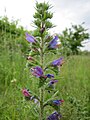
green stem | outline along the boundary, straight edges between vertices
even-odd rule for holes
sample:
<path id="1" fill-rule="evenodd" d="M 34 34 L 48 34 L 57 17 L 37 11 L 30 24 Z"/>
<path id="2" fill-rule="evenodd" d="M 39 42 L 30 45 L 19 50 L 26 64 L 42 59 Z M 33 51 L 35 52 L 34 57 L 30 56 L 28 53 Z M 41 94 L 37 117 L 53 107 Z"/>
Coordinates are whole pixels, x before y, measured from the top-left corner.
<path id="1" fill-rule="evenodd" d="M 43 108 L 44 100 L 44 88 L 42 86 L 40 89 L 40 120 L 44 120 L 44 106 Z M 43 70 L 43 35 L 41 38 L 42 38 L 41 41 L 41 64 L 42 66 L 41 66 Z"/>
<path id="2" fill-rule="evenodd" d="M 43 120 L 44 115 L 43 117 L 44 109 L 43 104 L 44 102 L 44 98 L 43 100 L 44 96 L 43 97 L 44 93 L 44 89 L 42 87 L 40 90 L 40 120 Z"/>

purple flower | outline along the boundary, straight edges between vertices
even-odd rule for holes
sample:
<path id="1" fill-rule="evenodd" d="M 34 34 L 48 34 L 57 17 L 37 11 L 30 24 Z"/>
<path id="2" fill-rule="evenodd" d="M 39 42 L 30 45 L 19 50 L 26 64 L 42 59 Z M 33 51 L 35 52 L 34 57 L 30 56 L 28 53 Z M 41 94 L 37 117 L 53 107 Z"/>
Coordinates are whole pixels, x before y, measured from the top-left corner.
<path id="1" fill-rule="evenodd" d="M 29 42 L 34 43 L 35 42 L 35 38 L 27 33 L 26 34 L 26 40 Z"/>
<path id="2" fill-rule="evenodd" d="M 54 75 L 52 74 L 46 74 L 45 76 L 48 78 L 54 78 Z"/>
<path id="3" fill-rule="evenodd" d="M 47 102 L 47 106 L 48 105 L 52 106 L 56 109 L 65 101 L 63 100 L 51 100 Z"/>
<path id="4" fill-rule="evenodd" d="M 59 120 L 61 117 L 61 115 L 57 112 L 56 111 L 50 115 L 46 120 Z"/>
<path id="5" fill-rule="evenodd" d="M 34 75 L 36 77 L 42 77 L 43 75 L 43 71 L 41 67 L 37 66 L 33 68 L 31 68 L 31 72 L 33 76 Z"/>
<path id="6" fill-rule="evenodd" d="M 64 100 L 53 100 L 53 104 L 57 106 L 61 105 L 63 101 L 64 103 Z"/>
<path id="7" fill-rule="evenodd" d="M 28 90 L 26 89 L 22 89 L 22 92 L 25 97 L 31 97 L 31 96 Z"/>
<path id="8" fill-rule="evenodd" d="M 62 66 L 62 65 L 64 62 L 63 57 L 62 57 L 58 59 L 53 61 L 51 64 L 51 65 L 56 66 Z"/>
<path id="9" fill-rule="evenodd" d="M 48 47 L 50 48 L 54 48 L 53 49 L 58 47 L 59 44 L 60 46 L 60 41 L 57 40 L 59 40 L 58 37 L 59 36 L 55 36 L 53 40 L 50 42 Z"/>
<path id="10" fill-rule="evenodd" d="M 49 85 L 53 85 L 53 84 L 58 82 L 58 80 L 54 80 L 54 79 L 50 81 Z"/>

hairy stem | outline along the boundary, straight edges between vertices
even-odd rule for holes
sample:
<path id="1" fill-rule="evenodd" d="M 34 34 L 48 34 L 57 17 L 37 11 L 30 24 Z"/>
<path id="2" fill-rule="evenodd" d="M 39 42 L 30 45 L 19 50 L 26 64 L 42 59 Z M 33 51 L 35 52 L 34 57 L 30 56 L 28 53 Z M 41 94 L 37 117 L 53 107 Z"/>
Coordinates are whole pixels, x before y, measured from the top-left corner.
<path id="1" fill-rule="evenodd" d="M 43 106 L 44 100 L 43 101 L 44 96 L 43 95 L 44 91 L 42 87 L 40 90 L 40 120 L 43 120 L 44 115 L 43 117 L 44 108 Z"/>
<path id="2" fill-rule="evenodd" d="M 44 120 L 44 106 L 43 108 L 44 100 L 44 88 L 42 86 L 40 89 L 40 120 Z M 41 39 L 41 64 L 42 66 L 41 66 L 43 70 L 43 38 L 42 36 Z"/>

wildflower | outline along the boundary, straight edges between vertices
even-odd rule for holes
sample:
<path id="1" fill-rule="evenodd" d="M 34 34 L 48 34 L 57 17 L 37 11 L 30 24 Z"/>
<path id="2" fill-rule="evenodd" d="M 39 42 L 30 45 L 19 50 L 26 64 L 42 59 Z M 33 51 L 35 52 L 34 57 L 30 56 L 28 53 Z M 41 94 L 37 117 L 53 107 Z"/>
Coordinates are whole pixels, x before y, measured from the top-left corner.
<path id="1" fill-rule="evenodd" d="M 37 66 L 33 68 L 31 68 L 31 72 L 33 76 L 34 75 L 36 77 L 42 77 L 43 75 L 43 71 L 41 67 Z"/>
<path id="2" fill-rule="evenodd" d="M 64 100 L 51 100 L 47 102 L 45 106 L 48 105 L 52 106 L 53 107 L 56 109 L 62 104 L 63 101 L 64 103 Z"/>
<path id="3" fill-rule="evenodd" d="M 50 42 L 48 47 L 50 48 L 54 48 L 53 49 L 58 47 L 60 44 L 60 40 L 59 42 L 58 36 L 55 36 L 53 40 Z"/>
<path id="4" fill-rule="evenodd" d="M 31 96 L 28 90 L 26 89 L 22 89 L 22 92 L 25 97 L 31 97 Z"/>
<path id="5" fill-rule="evenodd" d="M 64 103 L 64 100 L 53 100 L 52 102 L 54 103 L 52 104 L 58 106 L 62 104 L 63 101 Z"/>
<path id="6" fill-rule="evenodd" d="M 58 59 L 53 61 L 51 64 L 51 65 L 56 66 L 62 66 L 62 65 L 64 62 L 63 57 L 62 57 Z"/>
<path id="7" fill-rule="evenodd" d="M 61 117 L 61 115 L 57 112 L 56 111 L 50 115 L 46 120 L 59 120 Z"/>
<path id="8" fill-rule="evenodd" d="M 50 81 L 49 86 L 54 84 L 55 83 L 59 82 L 57 81 L 59 80 L 54 80 L 54 79 Z"/>
<path id="9" fill-rule="evenodd" d="M 45 76 L 48 78 L 54 78 L 54 75 L 52 74 L 46 74 Z"/>
<path id="10" fill-rule="evenodd" d="M 36 41 L 35 38 L 27 33 L 26 34 L 26 40 L 29 42 L 34 43 Z"/>

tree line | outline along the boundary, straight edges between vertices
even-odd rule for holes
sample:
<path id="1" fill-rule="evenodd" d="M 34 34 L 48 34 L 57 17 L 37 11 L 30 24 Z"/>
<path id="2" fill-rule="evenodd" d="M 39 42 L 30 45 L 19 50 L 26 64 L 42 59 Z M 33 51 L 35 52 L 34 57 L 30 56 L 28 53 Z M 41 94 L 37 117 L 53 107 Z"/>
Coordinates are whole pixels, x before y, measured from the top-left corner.
<path id="1" fill-rule="evenodd" d="M 83 41 L 84 41 L 90 38 L 90 33 L 89 35 L 88 29 L 87 29 L 84 27 L 83 26 L 84 23 L 83 23 L 79 25 L 72 25 L 71 28 L 64 28 L 66 29 L 61 32 L 63 33 L 58 34 L 58 36 L 61 42 L 60 51 L 61 52 L 64 54 L 68 55 L 73 54 L 71 55 L 78 54 L 79 54 L 80 50 L 80 47 L 83 47 L 82 42 Z M 10 22 L 7 16 L 3 16 L 5 17 L 0 17 L 0 45 L 1 43 L 0 47 L 3 48 L 4 40 L 4 39 L 8 39 L 6 40 L 7 44 L 7 45 L 10 49 L 12 47 L 11 45 L 15 46 L 16 45 L 17 48 L 17 44 L 21 48 L 22 52 L 26 52 L 27 47 L 29 47 L 27 43 L 24 39 L 25 39 L 25 32 L 27 32 L 27 29 L 26 31 L 23 26 L 19 26 L 18 28 L 18 21 L 14 21 Z M 47 28 L 44 28 L 44 25 L 40 26 L 41 24 L 40 22 L 41 16 L 38 14 L 42 11 L 38 11 L 38 13 L 36 13 L 32 16 L 35 18 L 36 18 L 34 22 L 35 25 L 40 27 L 43 28 L 43 30 L 41 30 L 42 33 L 44 29 L 46 29 L 51 28 L 49 27 L 53 28 L 54 26 L 51 22 L 50 23 L 48 19 L 46 22 L 45 19 L 49 18 L 49 19 L 53 17 L 53 14 L 48 13 L 48 14 L 43 13 L 43 21 L 45 21 L 45 26 Z M 35 29 L 35 30 L 28 31 L 31 34 L 36 37 L 38 34 L 40 30 L 39 29 Z M 48 36 L 49 34 L 49 32 L 46 32 L 47 36 L 52 38 L 52 36 Z M 14 42 L 15 44 L 11 44 Z M 47 9 L 46 7 L 45 9 Z"/>

